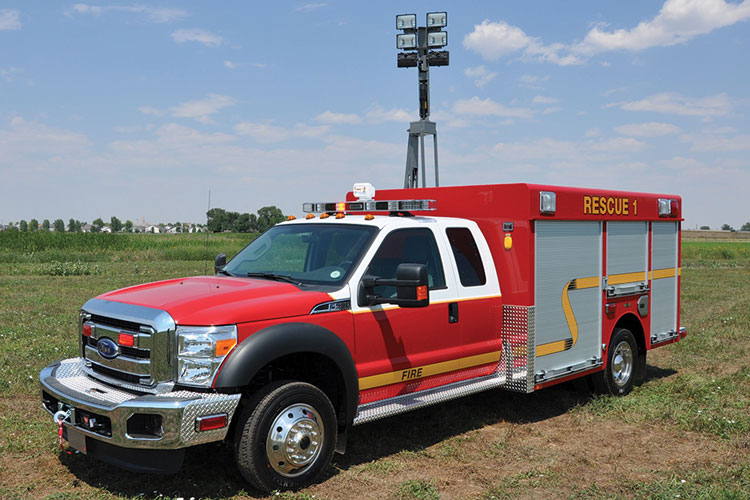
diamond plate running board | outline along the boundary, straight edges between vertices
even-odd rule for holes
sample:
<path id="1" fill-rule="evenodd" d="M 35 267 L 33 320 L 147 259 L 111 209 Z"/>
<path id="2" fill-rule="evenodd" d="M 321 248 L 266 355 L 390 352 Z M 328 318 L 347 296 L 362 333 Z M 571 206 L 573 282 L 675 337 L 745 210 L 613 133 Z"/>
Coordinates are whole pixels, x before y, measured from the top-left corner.
<path id="1" fill-rule="evenodd" d="M 447 401 L 493 388 L 502 387 L 506 381 L 506 376 L 502 373 L 496 373 L 491 375 L 440 386 L 435 388 L 359 405 L 353 424 L 356 425 L 387 417 L 401 413 Z"/>

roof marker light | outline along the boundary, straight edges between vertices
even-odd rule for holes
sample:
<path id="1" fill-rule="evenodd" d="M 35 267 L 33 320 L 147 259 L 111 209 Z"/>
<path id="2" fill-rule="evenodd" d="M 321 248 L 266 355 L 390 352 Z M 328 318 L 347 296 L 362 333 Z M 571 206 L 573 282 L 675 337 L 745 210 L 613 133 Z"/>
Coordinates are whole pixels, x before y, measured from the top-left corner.
<path id="1" fill-rule="evenodd" d="M 315 218 L 315 215 L 312 213 L 308 213 L 305 218 L 306 219 L 308 220 L 311 219 Z"/>
<path id="2" fill-rule="evenodd" d="M 540 212 L 543 214 L 554 214 L 556 210 L 556 193 L 544 191 L 540 191 Z"/>
<path id="3" fill-rule="evenodd" d="M 287 217 L 287 221 L 291 221 L 296 219 L 296 216 L 292 215 L 290 215 Z"/>
<path id="4" fill-rule="evenodd" d="M 335 219 L 341 219 L 345 218 L 345 214 L 341 212 L 340 212 L 336 214 Z"/>
<path id="5" fill-rule="evenodd" d="M 327 219 L 329 216 L 329 214 L 327 213 L 323 213 L 320 215 L 320 219 Z"/>
<path id="6" fill-rule="evenodd" d="M 367 221 L 373 220 L 374 219 L 374 215 L 370 214 L 366 214 L 364 218 Z"/>

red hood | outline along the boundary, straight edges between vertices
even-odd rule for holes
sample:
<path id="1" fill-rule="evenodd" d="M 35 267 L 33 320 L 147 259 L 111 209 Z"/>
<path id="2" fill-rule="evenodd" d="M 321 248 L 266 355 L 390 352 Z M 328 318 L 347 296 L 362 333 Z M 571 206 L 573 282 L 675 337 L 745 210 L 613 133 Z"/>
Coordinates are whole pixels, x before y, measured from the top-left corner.
<path id="1" fill-rule="evenodd" d="M 316 291 L 302 291 L 292 284 L 260 279 L 198 276 L 144 284 L 109 292 L 101 295 L 96 298 L 160 309 L 169 313 L 177 324 L 190 325 L 212 325 L 233 324 L 303 315 L 307 315 L 315 305 L 332 299 L 328 294 Z"/>

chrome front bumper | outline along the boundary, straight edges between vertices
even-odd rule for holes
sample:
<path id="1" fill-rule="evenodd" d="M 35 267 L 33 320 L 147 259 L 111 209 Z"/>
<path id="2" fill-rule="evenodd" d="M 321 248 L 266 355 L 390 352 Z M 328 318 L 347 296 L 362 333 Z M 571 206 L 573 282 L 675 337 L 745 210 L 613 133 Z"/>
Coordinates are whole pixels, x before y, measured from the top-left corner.
<path id="1" fill-rule="evenodd" d="M 66 435 L 92 438 L 118 447 L 148 449 L 172 450 L 224 439 L 240 398 L 241 394 L 229 394 L 177 391 L 160 394 L 141 394 L 120 389 L 103 383 L 85 374 L 83 358 L 72 358 L 57 362 L 45 368 L 40 372 L 43 406 L 48 413 L 53 414 L 59 410 L 70 413 L 64 421 Z M 202 431 L 196 431 L 196 423 L 200 417 L 223 415 L 227 416 L 225 428 Z M 146 421 L 159 423 L 144 433 L 139 426 L 139 422 Z M 78 442 L 85 446 L 85 439 L 69 440 L 74 448 Z"/>

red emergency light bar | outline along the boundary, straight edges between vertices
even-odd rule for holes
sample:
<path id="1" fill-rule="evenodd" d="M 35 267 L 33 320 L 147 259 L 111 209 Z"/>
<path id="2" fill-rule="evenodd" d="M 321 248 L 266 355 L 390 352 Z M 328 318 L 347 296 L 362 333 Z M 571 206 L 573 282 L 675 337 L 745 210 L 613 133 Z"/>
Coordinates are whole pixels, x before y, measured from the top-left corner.
<path id="1" fill-rule="evenodd" d="M 317 203 L 303 203 L 303 212 L 310 213 L 360 212 L 397 212 L 420 211 L 432 211 L 437 209 L 437 200 L 361 200 L 359 201 L 333 202 Z"/>

